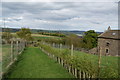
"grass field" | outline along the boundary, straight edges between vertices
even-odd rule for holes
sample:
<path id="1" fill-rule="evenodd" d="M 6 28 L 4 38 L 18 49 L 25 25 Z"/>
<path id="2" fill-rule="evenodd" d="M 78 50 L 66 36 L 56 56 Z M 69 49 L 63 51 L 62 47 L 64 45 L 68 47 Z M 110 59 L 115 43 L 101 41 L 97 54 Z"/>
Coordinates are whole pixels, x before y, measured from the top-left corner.
<path id="1" fill-rule="evenodd" d="M 42 39 L 49 39 L 53 38 L 58 39 L 62 39 L 60 37 L 54 36 L 45 35 L 37 34 L 31 34 L 31 35 L 35 40 Z M 15 34 L 17 33 L 11 33 L 14 37 L 18 38 L 19 37 Z"/>
<path id="2" fill-rule="evenodd" d="M 6 76 L 9 78 L 73 78 L 73 76 L 66 71 L 62 66 L 55 61 L 51 59 L 38 48 L 32 47 L 28 47 L 30 48 L 26 48 L 26 49 L 19 58 L 19 59 L 18 63 L 16 63 L 10 72 L 9 75 Z"/>
<path id="3" fill-rule="evenodd" d="M 32 34 L 32 36 L 35 40 L 44 39 L 62 39 L 60 37 L 52 36 L 43 35 L 39 34 Z"/>

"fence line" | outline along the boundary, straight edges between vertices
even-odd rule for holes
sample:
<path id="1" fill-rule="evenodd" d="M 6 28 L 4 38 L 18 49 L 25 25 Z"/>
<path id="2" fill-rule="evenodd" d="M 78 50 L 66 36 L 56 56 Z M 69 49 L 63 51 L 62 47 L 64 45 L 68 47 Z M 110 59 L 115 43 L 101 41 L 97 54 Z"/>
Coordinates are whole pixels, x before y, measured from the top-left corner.
<path id="1" fill-rule="evenodd" d="M 87 72 L 80 70 L 76 68 L 72 65 L 68 63 L 64 60 L 62 58 L 58 57 L 53 54 L 47 52 L 43 49 L 40 47 L 41 50 L 51 58 L 55 60 L 60 64 L 71 74 L 75 76 L 75 78 L 83 79 L 87 80 L 85 79 L 90 80 L 95 77 L 93 76 L 95 75 L 90 74 Z"/>
<path id="2" fill-rule="evenodd" d="M 4 75 L 13 63 L 18 59 L 18 55 L 20 55 L 23 51 L 25 47 L 25 41 L 24 41 L 20 39 L 14 39 L 16 40 L 11 40 L 8 44 L 4 39 L 2 42 L 2 74 L 0 75 Z"/>

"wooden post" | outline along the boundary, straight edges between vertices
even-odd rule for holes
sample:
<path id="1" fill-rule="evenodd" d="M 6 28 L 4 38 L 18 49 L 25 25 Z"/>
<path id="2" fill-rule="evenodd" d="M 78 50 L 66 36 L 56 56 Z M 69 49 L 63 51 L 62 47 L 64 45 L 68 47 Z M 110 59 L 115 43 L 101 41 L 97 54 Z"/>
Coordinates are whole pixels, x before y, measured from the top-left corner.
<path id="1" fill-rule="evenodd" d="M 60 54 L 61 52 L 62 44 L 60 44 Z"/>
<path id="2" fill-rule="evenodd" d="M 20 53 L 21 51 L 21 42 L 20 40 L 19 47 Z"/>
<path id="3" fill-rule="evenodd" d="M 16 57 L 19 52 L 19 41 L 17 41 L 17 52 Z"/>
<path id="4" fill-rule="evenodd" d="M 79 77 L 81 80 L 81 70 L 79 70 Z"/>
<path id="5" fill-rule="evenodd" d="M 61 63 L 63 67 L 63 59 L 61 57 Z"/>
<path id="6" fill-rule="evenodd" d="M 58 58 L 58 63 L 60 63 L 59 56 Z"/>
<path id="7" fill-rule="evenodd" d="M 85 80 L 85 72 L 83 70 L 83 77 Z"/>
<path id="8" fill-rule="evenodd" d="M 26 44 L 25 40 L 23 43 L 24 48 L 23 49 L 27 46 L 24 44 Z"/>
<path id="9" fill-rule="evenodd" d="M 11 41 L 11 62 L 13 62 L 13 41 Z"/>
<path id="10" fill-rule="evenodd" d="M 100 46 L 99 49 L 99 54 L 98 65 L 98 79 L 100 76 L 100 67 L 101 61 L 101 57 Z"/>
<path id="11" fill-rule="evenodd" d="M 71 46 L 71 56 L 73 56 L 73 43 Z"/>
<path id="12" fill-rule="evenodd" d="M 88 79 L 90 80 L 90 74 L 88 72 Z"/>
<path id="13" fill-rule="evenodd" d="M 22 41 L 22 51 L 25 47 L 25 43 L 26 42 Z"/>
<path id="14" fill-rule="evenodd" d="M 77 69 L 75 67 L 75 76 L 77 79 Z"/>
<path id="15" fill-rule="evenodd" d="M 62 44 L 60 44 L 60 49 L 62 49 Z"/>
<path id="16" fill-rule="evenodd" d="M 72 65 L 72 73 L 74 76 L 74 69 Z"/>
<path id="17" fill-rule="evenodd" d="M 20 41 L 20 49 L 22 52 L 22 41 Z"/>
<path id="18" fill-rule="evenodd" d="M 68 70 L 70 74 L 71 72 L 71 67 L 72 66 L 68 65 L 69 66 L 69 70 Z"/>
<path id="19" fill-rule="evenodd" d="M 53 43 L 53 47 L 55 47 L 55 43 Z"/>

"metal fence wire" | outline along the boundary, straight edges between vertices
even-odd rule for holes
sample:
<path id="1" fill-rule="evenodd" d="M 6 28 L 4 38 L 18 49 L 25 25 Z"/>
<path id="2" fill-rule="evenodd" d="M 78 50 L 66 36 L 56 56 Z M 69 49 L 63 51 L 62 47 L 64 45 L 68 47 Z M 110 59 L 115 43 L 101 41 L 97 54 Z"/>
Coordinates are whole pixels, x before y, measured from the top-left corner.
<path id="1" fill-rule="evenodd" d="M 8 69 L 12 63 L 14 63 L 15 60 L 17 60 L 18 55 L 21 54 L 22 50 L 23 51 L 25 47 L 25 42 L 23 40 L 17 39 L 16 40 L 12 40 L 9 42 L 8 42 L 4 40 L 2 42 L 2 74 L 4 74 Z"/>

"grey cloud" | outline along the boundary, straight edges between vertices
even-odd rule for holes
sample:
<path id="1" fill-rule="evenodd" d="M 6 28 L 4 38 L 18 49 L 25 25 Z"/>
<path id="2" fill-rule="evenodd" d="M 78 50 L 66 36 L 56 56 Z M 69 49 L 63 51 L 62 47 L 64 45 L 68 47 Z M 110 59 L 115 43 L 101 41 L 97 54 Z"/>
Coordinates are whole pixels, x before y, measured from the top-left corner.
<path id="1" fill-rule="evenodd" d="M 56 29 L 70 29 L 83 30 L 94 29 L 98 31 L 100 30 L 104 31 L 110 24 L 111 26 L 112 24 L 113 28 L 117 28 L 117 16 L 118 18 L 117 11 L 117 3 L 112 2 L 110 3 L 89 3 L 65 2 L 50 2 L 44 3 L 46 2 L 34 3 L 35 2 L 31 3 L 32 2 L 25 3 L 21 2 L 17 3 L 13 2 L 3 2 L 2 8 L 3 8 L 2 14 L 3 12 L 3 17 L 7 17 L 5 18 L 11 17 L 16 17 L 16 19 L 14 18 L 12 20 L 8 20 L 12 22 L 7 24 L 12 27 L 15 26 L 21 27 L 22 26 L 28 26 L 31 28 L 40 28 L 49 29 L 47 28 Z M 19 19 L 20 16 L 24 17 L 22 18 L 24 19 Z M 35 21 L 38 20 L 37 22 Z M 14 22 L 15 21 L 17 22 Z M 100 28 L 101 27 L 103 28 Z"/>

